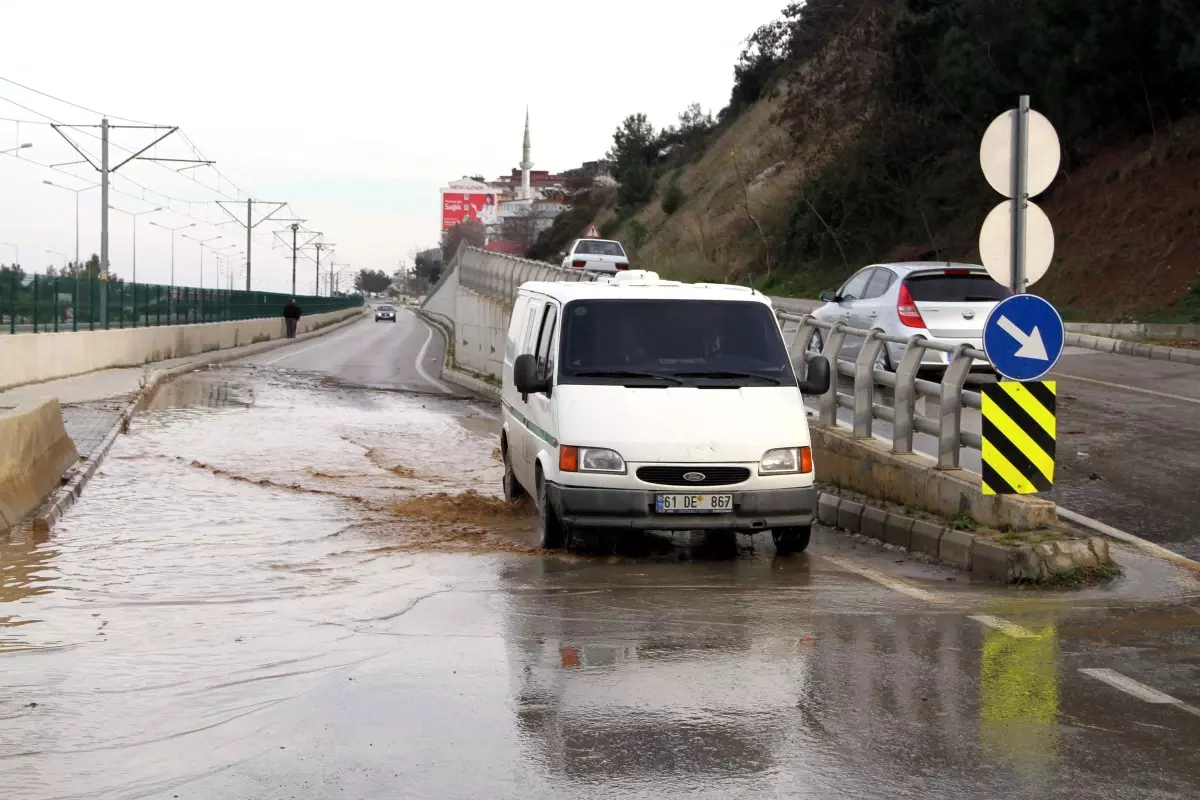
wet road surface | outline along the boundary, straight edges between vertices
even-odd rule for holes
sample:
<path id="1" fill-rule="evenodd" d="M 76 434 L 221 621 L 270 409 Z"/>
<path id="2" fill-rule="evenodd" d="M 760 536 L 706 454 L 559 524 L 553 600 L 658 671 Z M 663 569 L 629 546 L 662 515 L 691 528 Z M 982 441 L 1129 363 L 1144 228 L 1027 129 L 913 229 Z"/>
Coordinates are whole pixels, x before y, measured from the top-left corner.
<path id="1" fill-rule="evenodd" d="M 632 541 L 614 551 L 566 555 L 537 551 L 530 513 L 499 503 L 496 424 L 487 405 L 443 393 L 402 368 L 423 338 L 374 345 L 386 367 L 363 363 L 337 375 L 311 370 L 331 355 L 317 348 L 276 363 L 209 370 L 170 384 L 118 442 L 89 488 L 49 539 L 22 533 L 0 547 L 0 798 L 549 798 L 553 797 L 1052 798 L 1191 798 L 1200 793 L 1200 585 L 1194 577 L 1121 549 L 1127 580 L 1077 592 L 1008 591 L 821 528 L 808 554 L 778 559 L 766 535 L 732 543 L 683 535 Z M 360 387 L 373 377 L 409 386 Z M 353 354 L 356 340 L 327 344 Z"/>

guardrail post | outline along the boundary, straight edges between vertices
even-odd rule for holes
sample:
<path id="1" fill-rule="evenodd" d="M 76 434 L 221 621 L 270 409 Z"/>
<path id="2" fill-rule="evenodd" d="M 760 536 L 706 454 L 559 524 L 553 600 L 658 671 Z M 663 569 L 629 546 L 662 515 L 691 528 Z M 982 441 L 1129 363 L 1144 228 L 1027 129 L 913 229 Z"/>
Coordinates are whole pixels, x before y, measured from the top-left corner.
<path id="1" fill-rule="evenodd" d="M 828 339 L 825 343 L 822 353 L 829 361 L 831 376 L 830 385 L 819 401 L 819 411 L 818 418 L 821 423 L 828 426 L 835 426 L 837 422 L 837 388 L 840 374 L 838 368 L 840 351 L 846 338 L 845 323 L 838 321 L 830 330 Z"/>
<path id="2" fill-rule="evenodd" d="M 892 453 L 908 454 L 913 452 L 914 418 L 917 395 L 915 387 L 915 382 L 925 349 L 921 344 L 923 338 L 919 336 L 909 337 L 904 354 L 896 371 L 896 379 L 894 405 L 893 438 Z"/>
<path id="3" fill-rule="evenodd" d="M 963 344 L 958 346 L 942 378 L 939 415 L 939 446 L 938 469 L 959 469 L 959 452 L 961 445 L 961 426 L 962 392 L 973 359 L 965 353 L 970 345 Z"/>
<path id="4" fill-rule="evenodd" d="M 788 348 L 792 361 L 794 370 L 797 374 L 798 380 L 805 380 L 807 376 L 807 363 L 808 351 L 817 328 L 809 322 L 814 318 L 806 313 L 798 323 L 798 327 Z M 791 320 L 779 319 L 781 330 L 786 322 Z"/>
<path id="5" fill-rule="evenodd" d="M 884 342 L 878 338 L 881 332 L 876 330 L 871 330 L 865 339 L 855 364 L 853 434 L 853 438 L 871 438 L 873 426 L 873 411 L 875 387 L 874 365 Z"/>

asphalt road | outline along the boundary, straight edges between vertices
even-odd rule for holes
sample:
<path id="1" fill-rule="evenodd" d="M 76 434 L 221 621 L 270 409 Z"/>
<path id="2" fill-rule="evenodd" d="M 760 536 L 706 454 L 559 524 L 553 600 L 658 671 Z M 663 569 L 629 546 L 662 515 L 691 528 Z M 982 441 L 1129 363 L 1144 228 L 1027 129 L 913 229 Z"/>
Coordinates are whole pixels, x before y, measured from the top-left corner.
<path id="1" fill-rule="evenodd" d="M 1195 798 L 1200 792 L 1200 584 L 1196 577 L 1118 547 L 1128 577 L 1110 586 L 1071 592 L 1006 590 L 819 527 L 808 554 L 778 558 L 765 534 L 740 542 L 684 535 L 630 539 L 614 549 L 571 555 L 538 551 L 530 512 L 500 503 L 495 410 L 479 401 L 445 394 L 415 366 L 429 331 L 417 319 L 364 323 L 326 338 L 182 378 L 168 386 L 116 445 L 85 494 L 48 540 L 27 534 L 0 544 L 0 796 L 7 798 L 556 798 L 560 797 L 1043 798 Z"/>

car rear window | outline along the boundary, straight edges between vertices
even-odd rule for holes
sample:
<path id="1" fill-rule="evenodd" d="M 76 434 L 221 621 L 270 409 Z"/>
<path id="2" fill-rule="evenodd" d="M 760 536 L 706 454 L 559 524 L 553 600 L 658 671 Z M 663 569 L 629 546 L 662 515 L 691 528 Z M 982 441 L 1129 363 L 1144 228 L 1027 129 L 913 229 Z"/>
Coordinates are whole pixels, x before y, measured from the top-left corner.
<path id="1" fill-rule="evenodd" d="M 620 257 L 625 255 L 624 251 L 619 243 L 614 241 L 592 240 L 581 240 L 578 245 L 575 252 L 579 254 L 614 256 Z"/>
<path id="2" fill-rule="evenodd" d="M 763 303 L 744 301 L 676 300 L 622 300 L 596 299 L 573 301 L 567 305 L 563 317 L 560 372 L 567 382 L 574 374 L 598 371 L 634 371 L 666 376 L 711 371 L 735 371 L 787 382 L 794 381 L 788 354 L 771 309 Z M 679 382 L 693 382 L 689 375 Z"/>
<path id="3" fill-rule="evenodd" d="M 1001 300 L 1013 294 L 1008 288 L 997 283 L 988 275 L 979 273 L 955 274 L 931 274 L 911 276 L 904 281 L 914 302 L 988 302 Z"/>

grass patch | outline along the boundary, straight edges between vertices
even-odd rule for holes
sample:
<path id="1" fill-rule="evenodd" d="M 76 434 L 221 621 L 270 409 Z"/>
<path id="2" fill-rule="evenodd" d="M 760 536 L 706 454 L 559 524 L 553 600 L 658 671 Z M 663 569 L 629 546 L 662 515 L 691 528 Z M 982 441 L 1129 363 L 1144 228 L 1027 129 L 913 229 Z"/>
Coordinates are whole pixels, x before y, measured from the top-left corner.
<path id="1" fill-rule="evenodd" d="M 1094 585 L 1109 582 L 1123 575 L 1123 570 L 1114 563 L 1090 567 L 1080 567 L 1055 572 L 1036 585 L 1053 588 L 1070 588 Z"/>
<path id="2" fill-rule="evenodd" d="M 983 527 L 968 514 L 964 512 L 960 512 L 952 516 L 949 527 L 955 530 L 959 530 L 975 532 L 983 530 Z"/>

